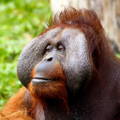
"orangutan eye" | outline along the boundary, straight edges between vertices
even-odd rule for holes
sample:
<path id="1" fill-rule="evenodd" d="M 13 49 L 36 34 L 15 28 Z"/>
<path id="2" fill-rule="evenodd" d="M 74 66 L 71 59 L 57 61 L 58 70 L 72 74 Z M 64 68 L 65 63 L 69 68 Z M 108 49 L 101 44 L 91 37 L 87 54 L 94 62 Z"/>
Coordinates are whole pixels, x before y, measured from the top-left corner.
<path id="1" fill-rule="evenodd" d="M 50 44 L 48 44 L 45 49 L 45 52 L 47 52 L 53 49 L 53 46 Z"/>
<path id="2" fill-rule="evenodd" d="M 57 47 L 58 50 L 63 51 L 65 50 L 65 48 L 62 44 L 58 44 Z"/>

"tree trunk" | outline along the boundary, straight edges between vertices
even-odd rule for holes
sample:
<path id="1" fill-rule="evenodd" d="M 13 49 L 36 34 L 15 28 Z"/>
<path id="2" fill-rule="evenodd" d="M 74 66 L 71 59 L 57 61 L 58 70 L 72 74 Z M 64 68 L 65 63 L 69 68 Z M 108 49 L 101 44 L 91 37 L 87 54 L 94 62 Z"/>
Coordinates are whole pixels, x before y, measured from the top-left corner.
<path id="1" fill-rule="evenodd" d="M 85 8 L 92 9 L 96 12 L 101 20 L 102 23 L 104 28 L 107 35 L 107 37 L 108 35 L 111 43 L 112 43 L 112 47 L 114 47 L 113 49 L 118 52 L 119 50 L 120 52 L 120 0 L 51 0 L 51 6 L 53 13 L 54 14 L 63 10 L 65 9 L 63 8 L 72 7 L 77 8 L 77 9 L 81 8 Z"/>

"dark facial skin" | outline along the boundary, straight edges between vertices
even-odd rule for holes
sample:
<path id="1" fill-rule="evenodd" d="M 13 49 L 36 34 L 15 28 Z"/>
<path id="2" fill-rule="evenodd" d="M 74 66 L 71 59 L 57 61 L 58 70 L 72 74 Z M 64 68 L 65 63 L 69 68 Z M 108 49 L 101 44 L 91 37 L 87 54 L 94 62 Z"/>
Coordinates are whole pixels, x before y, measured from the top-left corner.
<path id="1" fill-rule="evenodd" d="M 75 28 L 66 28 L 58 27 L 53 29 L 52 29 L 36 38 L 29 43 L 24 49 L 20 57 L 18 67 L 18 74 L 19 78 L 24 85 L 27 86 L 30 82 L 34 86 L 38 85 L 49 84 L 57 83 L 63 81 L 65 82 L 66 86 L 72 93 L 76 93 L 79 89 L 81 85 L 82 81 L 84 81 L 84 79 L 88 79 L 91 73 L 92 69 L 92 67 L 89 56 L 87 44 L 87 41 L 84 35 L 79 29 Z M 71 41 L 75 40 L 74 41 L 74 42 Z"/>

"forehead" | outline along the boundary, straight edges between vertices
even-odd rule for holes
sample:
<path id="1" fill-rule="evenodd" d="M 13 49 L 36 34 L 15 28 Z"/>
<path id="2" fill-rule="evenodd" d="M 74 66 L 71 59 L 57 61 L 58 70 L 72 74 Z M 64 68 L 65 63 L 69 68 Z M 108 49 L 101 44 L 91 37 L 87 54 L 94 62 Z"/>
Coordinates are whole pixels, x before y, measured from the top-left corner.
<path id="1" fill-rule="evenodd" d="M 45 35 L 43 35 L 45 39 L 56 42 L 62 40 L 62 41 L 70 39 L 69 40 L 69 41 L 72 40 L 76 40 L 74 39 L 79 37 L 79 39 L 85 39 L 85 35 L 84 34 L 80 29 L 71 27 L 67 27 L 61 28 L 63 27 L 59 27 L 51 29 L 45 33 L 43 34 Z"/>

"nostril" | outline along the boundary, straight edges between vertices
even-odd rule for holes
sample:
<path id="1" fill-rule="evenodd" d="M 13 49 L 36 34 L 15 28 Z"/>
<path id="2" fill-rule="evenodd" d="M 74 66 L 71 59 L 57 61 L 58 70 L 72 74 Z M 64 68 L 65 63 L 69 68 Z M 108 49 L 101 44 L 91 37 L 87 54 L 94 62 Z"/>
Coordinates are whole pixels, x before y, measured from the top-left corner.
<path id="1" fill-rule="evenodd" d="M 54 59 L 51 57 L 46 60 L 48 61 L 52 61 Z"/>

